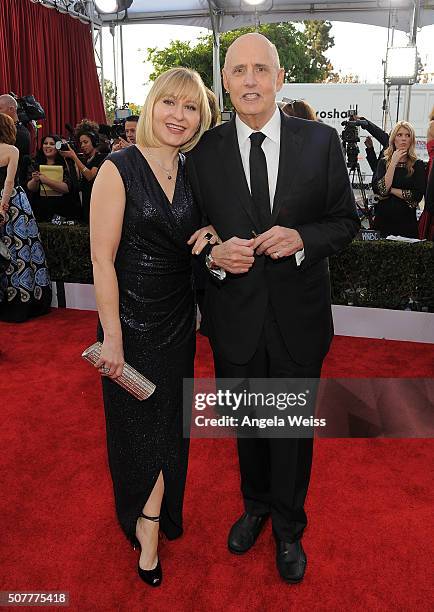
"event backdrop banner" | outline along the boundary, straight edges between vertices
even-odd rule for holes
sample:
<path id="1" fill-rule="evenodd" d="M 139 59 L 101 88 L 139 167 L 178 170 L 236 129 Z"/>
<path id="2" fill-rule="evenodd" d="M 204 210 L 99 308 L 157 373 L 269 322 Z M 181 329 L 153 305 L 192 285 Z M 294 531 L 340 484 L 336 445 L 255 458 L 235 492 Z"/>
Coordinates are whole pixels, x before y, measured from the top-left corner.
<path id="1" fill-rule="evenodd" d="M 43 132 L 65 134 L 65 123 L 77 124 L 84 116 L 100 123 L 105 122 L 105 113 L 97 75 L 90 25 L 66 15 L 27 0 L 1 0 L 0 7 L 0 94 L 13 92 L 20 96 L 33 94 L 42 105 L 46 114 L 46 120 L 42 120 Z"/>

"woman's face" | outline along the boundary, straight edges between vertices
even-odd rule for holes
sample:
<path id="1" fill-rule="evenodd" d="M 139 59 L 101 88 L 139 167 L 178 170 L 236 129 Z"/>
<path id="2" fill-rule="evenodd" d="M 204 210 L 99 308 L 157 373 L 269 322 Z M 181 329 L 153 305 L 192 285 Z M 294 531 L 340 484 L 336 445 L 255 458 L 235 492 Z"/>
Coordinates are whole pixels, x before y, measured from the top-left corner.
<path id="1" fill-rule="evenodd" d="M 46 137 L 43 142 L 42 146 L 42 150 L 44 154 L 47 159 L 54 158 L 56 157 L 57 153 L 57 151 L 55 147 L 55 141 L 54 139 L 50 137 Z"/>
<path id="2" fill-rule="evenodd" d="M 408 130 L 404 128 L 400 128 L 397 133 L 395 137 L 394 144 L 396 149 L 405 150 L 409 150 L 411 143 L 411 135 Z"/>
<path id="3" fill-rule="evenodd" d="M 86 135 L 81 135 L 79 140 L 80 144 L 80 148 L 83 153 L 88 156 L 92 155 L 95 151 L 95 149 L 93 145 L 90 137 Z"/>
<path id="4" fill-rule="evenodd" d="M 164 145 L 178 148 L 190 140 L 197 131 L 200 125 L 200 114 L 199 105 L 192 100 L 185 97 L 178 99 L 172 96 L 166 96 L 155 103 L 153 111 L 153 130 L 156 137 L 162 145 Z"/>

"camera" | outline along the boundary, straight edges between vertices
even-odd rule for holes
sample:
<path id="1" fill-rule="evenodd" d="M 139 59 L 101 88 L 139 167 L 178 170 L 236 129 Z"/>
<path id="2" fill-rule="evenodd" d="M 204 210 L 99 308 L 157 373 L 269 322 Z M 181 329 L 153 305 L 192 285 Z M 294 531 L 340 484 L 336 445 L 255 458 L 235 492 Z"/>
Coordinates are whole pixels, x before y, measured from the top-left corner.
<path id="1" fill-rule="evenodd" d="M 9 94 L 16 100 L 17 104 L 17 112 L 18 118 L 21 123 L 25 125 L 33 121 L 46 118 L 45 112 L 41 105 L 35 98 L 33 95 L 18 97 L 15 93 L 11 92 Z"/>
<path id="2" fill-rule="evenodd" d="M 340 124 L 345 127 L 344 128 L 341 134 L 341 138 L 345 154 L 346 154 L 348 167 L 352 168 L 356 166 L 358 161 L 358 155 L 360 151 L 356 143 L 360 142 L 359 133 L 359 127 L 366 128 L 368 123 L 366 119 L 356 119 L 357 113 L 357 108 L 350 108 L 347 113 L 348 119 Z"/>
<path id="3" fill-rule="evenodd" d="M 60 141 L 60 140 L 55 143 L 55 147 L 57 150 L 58 151 L 68 151 L 69 149 L 69 145 L 72 149 L 76 148 L 74 146 L 74 144 L 71 140 L 67 141 Z"/>
<path id="4" fill-rule="evenodd" d="M 104 135 L 111 140 L 116 140 L 114 139 L 122 138 L 126 141 L 125 126 L 125 119 L 114 119 L 113 125 L 101 124 L 99 126 L 99 133 Z"/>

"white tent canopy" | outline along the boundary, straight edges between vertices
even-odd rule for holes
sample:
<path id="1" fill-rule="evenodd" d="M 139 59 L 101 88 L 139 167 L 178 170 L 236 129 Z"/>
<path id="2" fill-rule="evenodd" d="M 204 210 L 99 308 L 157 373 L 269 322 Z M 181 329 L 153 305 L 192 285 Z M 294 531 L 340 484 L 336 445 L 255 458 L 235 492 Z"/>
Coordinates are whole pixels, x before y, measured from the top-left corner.
<path id="1" fill-rule="evenodd" d="M 320 19 L 334 21 L 344 21 L 388 27 L 391 11 L 394 16 L 396 28 L 407 32 L 411 30 L 415 2 L 420 5 L 420 10 L 418 23 L 419 27 L 434 24 L 434 2 L 430 0 L 355 0 L 346 1 L 332 0 L 309 2 L 302 2 L 298 0 L 266 0 L 256 9 L 243 0 L 134 0 L 126 15 L 122 12 L 119 16 L 123 24 L 134 23 L 166 23 L 212 28 L 210 10 L 217 17 L 218 29 L 222 32 L 259 23 L 298 21 L 306 19 Z M 102 22 L 114 22 L 116 15 L 101 15 Z"/>

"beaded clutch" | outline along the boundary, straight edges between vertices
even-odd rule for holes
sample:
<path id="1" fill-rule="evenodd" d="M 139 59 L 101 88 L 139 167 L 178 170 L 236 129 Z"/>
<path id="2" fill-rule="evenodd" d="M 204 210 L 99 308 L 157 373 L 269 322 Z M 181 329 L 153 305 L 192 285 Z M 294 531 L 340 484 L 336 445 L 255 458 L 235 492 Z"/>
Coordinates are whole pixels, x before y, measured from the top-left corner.
<path id="1" fill-rule="evenodd" d="M 156 386 L 144 376 L 127 363 L 125 362 L 122 375 L 114 381 L 139 400 L 145 400 L 155 391 Z M 101 349 L 102 345 L 101 342 L 96 342 L 87 348 L 82 354 L 83 359 L 94 365 L 100 357 Z"/>

